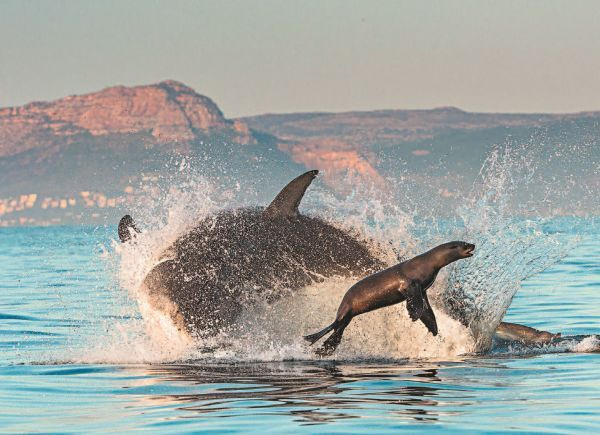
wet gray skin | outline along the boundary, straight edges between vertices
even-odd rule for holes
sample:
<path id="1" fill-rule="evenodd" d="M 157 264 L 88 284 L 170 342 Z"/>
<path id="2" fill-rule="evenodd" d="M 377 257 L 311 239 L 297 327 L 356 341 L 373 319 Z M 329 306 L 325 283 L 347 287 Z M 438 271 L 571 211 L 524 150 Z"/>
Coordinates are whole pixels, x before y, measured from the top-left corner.
<path id="1" fill-rule="evenodd" d="M 374 254 L 365 241 L 334 226 L 319 217 L 300 214 L 298 208 L 303 195 L 319 171 L 310 171 L 293 180 L 283 189 L 268 207 L 243 208 L 222 211 L 205 218 L 178 238 L 167 250 L 171 259 L 158 264 L 146 277 L 144 284 L 158 306 L 169 312 L 178 325 L 195 334 L 211 334 L 235 323 L 242 309 L 258 298 L 273 301 L 285 294 L 334 276 L 359 278 L 382 269 L 387 265 Z M 135 233 L 132 226 L 127 236 Z"/>

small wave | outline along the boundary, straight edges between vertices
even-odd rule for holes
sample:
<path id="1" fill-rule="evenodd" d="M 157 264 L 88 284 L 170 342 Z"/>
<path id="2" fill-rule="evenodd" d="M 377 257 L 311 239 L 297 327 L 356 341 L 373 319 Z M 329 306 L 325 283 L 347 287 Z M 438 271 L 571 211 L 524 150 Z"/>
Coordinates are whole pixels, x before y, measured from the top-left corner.
<path id="1" fill-rule="evenodd" d="M 31 321 L 35 321 L 39 320 L 38 318 L 30 316 L 20 315 L 14 314 L 0 313 L 0 319 L 3 320 L 16 320 Z"/>
<path id="2" fill-rule="evenodd" d="M 527 344 L 516 342 L 500 342 L 495 345 L 490 353 L 495 356 L 508 356 L 512 357 L 519 356 L 529 356 L 558 353 L 593 353 L 600 352 L 600 341 L 597 335 L 578 335 L 576 336 L 566 336 L 555 339 L 552 342 L 544 344 Z"/>

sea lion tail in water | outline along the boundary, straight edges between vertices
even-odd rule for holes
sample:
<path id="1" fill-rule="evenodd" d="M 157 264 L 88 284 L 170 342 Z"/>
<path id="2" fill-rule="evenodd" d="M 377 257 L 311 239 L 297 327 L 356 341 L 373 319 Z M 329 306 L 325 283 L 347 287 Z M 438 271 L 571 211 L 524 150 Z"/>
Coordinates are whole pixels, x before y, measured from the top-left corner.
<path id="1" fill-rule="evenodd" d="M 502 322 L 495 331 L 495 338 L 505 341 L 515 341 L 526 344 L 546 344 L 551 342 L 555 339 L 561 337 L 560 333 L 555 334 L 545 331 L 538 330 L 534 328 L 522 325 L 506 322 Z"/>
<path id="2" fill-rule="evenodd" d="M 128 241 L 133 237 L 135 233 L 140 233 L 140 230 L 136 227 L 135 222 L 131 216 L 128 214 L 123 216 L 120 221 L 118 227 L 118 235 L 121 242 L 124 243 Z"/>

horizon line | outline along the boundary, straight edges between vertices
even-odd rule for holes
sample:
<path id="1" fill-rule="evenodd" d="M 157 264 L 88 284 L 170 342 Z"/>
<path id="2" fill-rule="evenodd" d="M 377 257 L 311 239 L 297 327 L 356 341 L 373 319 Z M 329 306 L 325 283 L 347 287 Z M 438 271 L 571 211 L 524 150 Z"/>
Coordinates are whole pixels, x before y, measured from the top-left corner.
<path id="1" fill-rule="evenodd" d="M 600 114 L 600 108 L 594 109 L 586 109 L 575 111 L 514 111 L 516 112 L 505 111 L 467 110 L 454 105 L 444 105 L 425 108 L 379 108 L 369 109 L 329 110 L 316 110 L 284 111 L 280 112 L 270 111 L 230 117 L 226 116 L 218 102 L 212 96 L 200 93 L 194 88 L 179 80 L 173 79 L 166 79 L 155 82 L 143 84 L 133 85 L 116 84 L 103 87 L 97 90 L 87 92 L 68 94 L 61 97 L 50 99 L 31 100 L 23 104 L 19 105 L 0 106 L 0 110 L 20 108 L 33 104 L 53 103 L 68 98 L 96 94 L 114 88 L 130 88 L 151 87 L 170 82 L 179 84 L 194 91 L 198 95 L 208 98 L 214 102 L 226 118 L 231 120 L 269 116 L 307 115 L 311 114 L 328 115 L 338 115 L 354 113 L 402 112 L 428 112 L 448 110 L 458 111 L 467 114 L 530 116 L 572 116 L 590 114 Z"/>

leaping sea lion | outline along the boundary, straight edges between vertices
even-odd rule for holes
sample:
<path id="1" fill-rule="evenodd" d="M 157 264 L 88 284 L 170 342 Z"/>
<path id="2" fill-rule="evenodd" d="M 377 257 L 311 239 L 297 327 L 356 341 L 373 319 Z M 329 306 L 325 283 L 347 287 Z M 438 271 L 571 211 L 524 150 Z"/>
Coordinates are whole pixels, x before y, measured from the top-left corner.
<path id="1" fill-rule="evenodd" d="M 442 268 L 455 261 L 473 256 L 475 245 L 460 241 L 455 241 L 440 245 L 420 255 L 362 279 L 351 287 L 346 293 L 338 309 L 335 321 L 319 332 L 303 337 L 308 341 L 313 344 L 329 332 L 334 331 L 317 352 L 322 355 L 329 355 L 334 352 L 340 343 L 345 329 L 353 318 L 358 315 L 405 301 L 410 318 L 415 321 L 420 319 L 431 333 L 435 336 L 438 332 L 436 319 L 427 297 L 426 291 L 433 283 Z"/>

